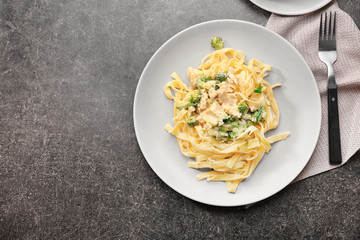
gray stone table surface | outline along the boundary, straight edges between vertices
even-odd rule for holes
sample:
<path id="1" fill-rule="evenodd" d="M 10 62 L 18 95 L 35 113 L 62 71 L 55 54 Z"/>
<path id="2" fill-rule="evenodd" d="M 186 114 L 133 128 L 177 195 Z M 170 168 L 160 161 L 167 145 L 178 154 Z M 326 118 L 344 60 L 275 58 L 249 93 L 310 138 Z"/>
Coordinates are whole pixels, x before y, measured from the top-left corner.
<path id="1" fill-rule="evenodd" d="M 135 91 L 141 72 L 152 55 L 165 41 L 178 32 L 194 24 L 208 20 L 226 18 L 245 20 L 265 25 L 270 13 L 259 8 L 247 0 L 203 1 L 80 0 L 53 1 L 49 0 L 1 0 L 0 5 L 0 239 L 216 239 L 355 239 L 360 237 L 359 194 L 360 156 L 359 152 L 344 166 L 290 185 L 277 194 L 247 209 L 243 207 L 227 208 L 214 207 L 197 203 L 178 194 L 158 178 L 148 165 L 138 146 L 134 130 L 132 112 Z M 360 26 L 360 1 L 342 0 L 338 3 Z"/>

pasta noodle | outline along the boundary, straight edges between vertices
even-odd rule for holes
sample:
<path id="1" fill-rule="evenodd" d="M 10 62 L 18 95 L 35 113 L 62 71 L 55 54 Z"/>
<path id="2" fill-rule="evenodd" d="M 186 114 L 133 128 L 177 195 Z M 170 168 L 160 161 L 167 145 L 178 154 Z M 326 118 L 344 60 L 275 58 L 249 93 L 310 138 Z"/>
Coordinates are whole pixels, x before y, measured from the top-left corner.
<path id="1" fill-rule="evenodd" d="M 246 66 L 244 52 L 230 48 L 213 51 L 203 59 L 199 68 L 195 69 L 190 67 L 188 73 L 191 85 L 187 86 L 176 73 L 172 74 L 173 81 L 166 84 L 164 91 L 166 96 L 174 101 L 174 113 L 173 117 L 174 127 L 167 124 L 165 128 L 168 132 L 176 136 L 180 149 L 185 156 L 192 158 L 196 161 L 188 161 L 188 167 L 197 169 L 202 168 L 210 169 L 210 171 L 198 174 L 197 180 L 207 179 L 209 181 L 225 181 L 228 192 L 235 192 L 240 182 L 249 177 L 252 173 L 265 153 L 270 151 L 272 143 L 288 138 L 289 133 L 279 134 L 266 138 L 264 133 L 277 127 L 279 122 L 279 110 L 272 89 L 282 84 L 271 85 L 263 79 L 271 69 L 270 65 L 265 64 L 256 59 L 251 59 Z"/>

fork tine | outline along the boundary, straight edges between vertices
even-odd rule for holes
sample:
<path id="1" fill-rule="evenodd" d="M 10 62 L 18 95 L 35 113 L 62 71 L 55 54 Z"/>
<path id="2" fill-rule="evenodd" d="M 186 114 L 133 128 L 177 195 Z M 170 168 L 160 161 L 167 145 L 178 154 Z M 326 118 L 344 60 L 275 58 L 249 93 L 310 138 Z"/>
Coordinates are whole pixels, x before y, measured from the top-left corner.
<path id="1" fill-rule="evenodd" d="M 321 12 L 320 23 L 319 37 L 319 41 L 322 40 L 323 33 L 322 26 L 322 21 L 323 15 Z"/>
<path id="2" fill-rule="evenodd" d="M 336 38 L 336 10 L 334 13 L 334 19 L 333 28 L 332 37 L 334 41 Z"/>
<path id="3" fill-rule="evenodd" d="M 327 40 L 328 33 L 327 30 L 327 12 L 325 12 L 325 17 L 324 32 L 324 40 Z"/>
<path id="4" fill-rule="evenodd" d="M 332 38 L 332 34 L 331 30 L 332 26 L 332 20 L 331 22 L 332 18 L 332 12 L 330 12 L 329 21 L 328 37 L 328 40 L 331 40 Z"/>

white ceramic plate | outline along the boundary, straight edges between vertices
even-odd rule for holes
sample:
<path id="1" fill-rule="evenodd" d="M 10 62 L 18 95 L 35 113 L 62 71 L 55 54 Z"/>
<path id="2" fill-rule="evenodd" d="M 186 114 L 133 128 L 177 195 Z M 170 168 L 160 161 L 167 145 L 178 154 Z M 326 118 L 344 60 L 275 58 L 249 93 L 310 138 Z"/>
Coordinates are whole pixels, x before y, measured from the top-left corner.
<path id="1" fill-rule="evenodd" d="M 330 2 L 332 1 L 330 0 L 249 0 L 261 8 L 271 12 L 283 15 L 300 15 L 312 12 L 317 10 L 321 8 Z"/>
<path id="2" fill-rule="evenodd" d="M 165 43 L 152 57 L 146 66 L 141 76 L 136 90 L 134 104 L 134 124 L 138 143 L 148 163 L 158 176 L 168 185 L 181 194 L 191 199 L 207 204 L 219 206 L 239 206 L 256 202 L 275 194 L 289 184 L 301 171 L 307 163 L 316 145 L 320 128 L 321 113 L 320 96 L 312 72 L 302 57 L 295 48 L 279 35 L 261 26 L 247 22 L 235 20 L 218 20 L 202 23 L 188 28 L 177 34 Z M 202 58 L 213 50 L 209 43 L 214 35 L 223 37 L 226 47 L 243 50 L 247 57 L 246 61 L 253 57 L 272 65 L 272 70 L 266 79 L 270 84 L 283 83 L 282 87 L 274 90 L 281 114 L 279 127 L 275 130 L 268 132 L 267 136 L 286 131 L 291 131 L 291 136 L 286 140 L 273 144 L 270 153 L 265 155 L 251 176 L 240 184 L 235 194 L 227 193 L 225 182 L 217 182 L 197 181 L 196 176 L 200 171 L 187 167 L 187 162 L 193 160 L 182 155 L 177 143 L 176 137 L 166 132 L 164 128 L 167 123 L 173 124 L 172 120 L 173 112 L 173 101 L 166 98 L 163 89 L 167 82 L 172 80 L 170 76 L 175 71 L 188 84 L 187 70 L 189 66 L 195 67 L 199 66 Z"/>

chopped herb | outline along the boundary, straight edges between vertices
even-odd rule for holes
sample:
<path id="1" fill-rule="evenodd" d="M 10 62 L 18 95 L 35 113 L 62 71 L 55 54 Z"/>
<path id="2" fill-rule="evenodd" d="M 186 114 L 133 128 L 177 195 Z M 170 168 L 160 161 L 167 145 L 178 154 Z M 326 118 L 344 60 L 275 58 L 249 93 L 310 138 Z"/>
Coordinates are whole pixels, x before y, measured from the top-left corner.
<path id="1" fill-rule="evenodd" d="M 262 91 L 262 85 L 261 84 L 253 91 L 256 93 L 261 93 Z"/>
<path id="2" fill-rule="evenodd" d="M 254 114 L 254 121 L 255 123 L 259 122 L 260 119 L 262 115 L 263 107 L 262 105 Z"/>

